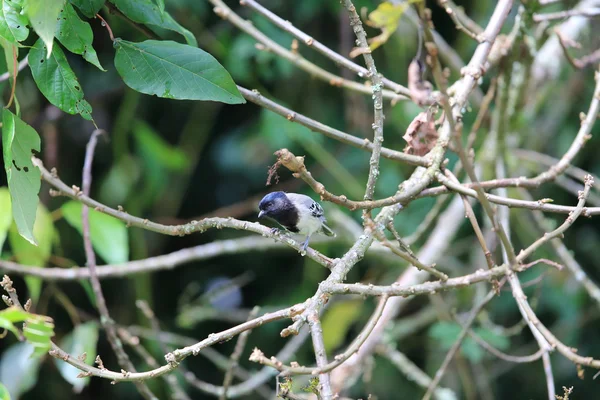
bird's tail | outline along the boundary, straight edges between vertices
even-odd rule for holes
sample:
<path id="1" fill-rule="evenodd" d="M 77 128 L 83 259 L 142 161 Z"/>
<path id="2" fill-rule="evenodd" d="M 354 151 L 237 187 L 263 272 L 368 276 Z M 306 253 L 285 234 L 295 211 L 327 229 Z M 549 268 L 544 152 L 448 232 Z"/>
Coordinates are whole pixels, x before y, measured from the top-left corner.
<path id="1" fill-rule="evenodd" d="M 322 226 L 322 231 L 325 235 L 333 237 L 336 237 L 336 235 L 333 231 L 327 224 L 323 223 Z"/>

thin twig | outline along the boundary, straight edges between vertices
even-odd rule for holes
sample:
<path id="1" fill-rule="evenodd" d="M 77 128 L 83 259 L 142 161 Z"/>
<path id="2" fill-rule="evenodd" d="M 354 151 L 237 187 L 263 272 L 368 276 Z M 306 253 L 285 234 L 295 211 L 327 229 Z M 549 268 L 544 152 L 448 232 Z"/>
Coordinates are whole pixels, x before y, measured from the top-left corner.
<path id="1" fill-rule="evenodd" d="M 374 148 L 374 144 L 370 140 L 357 137 L 331 127 L 309 118 L 299 113 L 268 99 L 255 90 L 251 90 L 238 86 L 238 89 L 246 100 L 250 101 L 264 108 L 283 116 L 290 121 L 298 123 L 308 128 L 312 131 L 318 132 L 338 141 L 364 150 L 372 152 Z M 425 158 L 382 147 L 381 152 L 381 156 L 388 159 L 404 162 L 413 165 L 428 166 L 431 162 Z"/>
<path id="2" fill-rule="evenodd" d="M 213 10 L 216 15 L 229 22 L 259 42 L 266 51 L 270 51 L 282 58 L 287 60 L 299 68 L 305 71 L 311 75 L 334 86 L 356 91 L 367 95 L 371 95 L 371 89 L 360 83 L 344 79 L 334 74 L 329 72 L 307 60 L 296 52 L 291 51 L 280 45 L 268 36 L 255 27 L 251 22 L 242 18 L 230 8 L 222 0 L 209 0 L 214 7 Z M 396 93 L 390 90 L 383 90 L 383 97 L 394 102 L 408 100 L 407 96 Z"/>
<path id="3" fill-rule="evenodd" d="M 235 370 L 238 368 L 239 360 L 243 352 L 247 342 L 248 337 L 251 331 L 252 330 L 247 330 L 240 334 L 230 358 L 230 365 L 225 374 L 223 382 L 223 390 L 220 396 L 220 400 L 224 400 L 228 398 L 227 393 L 232 382 Z M 254 318 L 258 312 L 260 308 L 255 306 L 250 313 L 248 319 L 250 320 Z"/>
<path id="4" fill-rule="evenodd" d="M 589 17 L 592 18 L 600 16 L 600 9 L 596 8 L 589 9 L 576 9 L 566 10 L 542 14 L 538 13 L 533 14 L 533 21 L 536 22 L 548 21 L 567 18 L 575 16 Z"/>
<path id="5" fill-rule="evenodd" d="M 96 301 L 96 305 L 101 316 L 100 321 L 106 333 L 107 339 L 117 357 L 119 365 L 126 371 L 136 373 L 135 368 L 124 349 L 121 341 L 117 334 L 114 322 L 111 318 L 109 313 L 99 280 L 96 273 L 96 259 L 91 240 L 89 213 L 88 205 L 82 204 L 82 229 L 86 259 L 86 263 L 90 271 L 90 280 Z M 92 164 L 98 137 L 105 132 L 101 130 L 95 130 L 92 134 L 87 145 L 83 169 L 82 186 L 82 194 L 89 197 L 92 179 Z M 140 382 L 136 382 L 136 386 L 141 395 L 147 399 L 154 399 L 156 398 L 145 383 Z"/>
<path id="6" fill-rule="evenodd" d="M 362 78 L 367 78 L 369 73 L 367 69 L 357 64 L 338 53 L 330 49 L 320 42 L 296 27 L 289 21 L 284 20 L 254 0 L 240 0 L 241 6 L 247 6 L 260 14 L 275 24 L 275 25 L 296 37 L 307 46 L 313 48 L 336 63 L 346 68 L 355 73 Z M 382 78 L 382 84 L 386 87 L 397 93 L 409 96 L 410 94 L 407 88 L 383 77 Z"/>
<path id="7" fill-rule="evenodd" d="M 368 76 L 372 81 L 371 86 L 374 109 L 374 121 L 372 126 L 374 133 L 373 141 L 374 145 L 373 151 L 370 159 L 368 180 L 364 197 L 365 202 L 373 199 L 377 179 L 380 173 L 379 168 L 380 153 L 384 138 L 383 133 L 383 122 L 384 118 L 383 107 L 383 88 L 381 76 L 379 75 L 367 41 L 366 33 L 362 25 L 362 23 L 351 0 L 342 0 L 343 5 L 349 13 L 350 24 L 357 38 L 357 44 L 362 54 L 369 72 Z"/>
<path id="8" fill-rule="evenodd" d="M 495 294 L 495 290 L 492 290 L 480 301 L 472 308 L 467 319 L 464 324 L 462 329 L 457 338 L 448 352 L 442 364 L 438 369 L 426 391 L 425 395 L 423 396 L 423 400 L 429 400 L 444 374 L 457 351 L 459 349 L 471 326 L 475 320 L 478 314 L 489 301 L 491 301 Z"/>

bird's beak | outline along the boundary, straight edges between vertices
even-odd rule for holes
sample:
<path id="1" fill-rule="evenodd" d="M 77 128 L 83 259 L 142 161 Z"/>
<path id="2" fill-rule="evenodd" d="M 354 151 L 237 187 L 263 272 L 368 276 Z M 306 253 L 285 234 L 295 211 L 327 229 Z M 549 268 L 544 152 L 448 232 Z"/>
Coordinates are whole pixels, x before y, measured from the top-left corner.
<path id="1" fill-rule="evenodd" d="M 265 214 L 265 212 L 261 210 L 258 215 L 258 217 L 259 219 L 263 217 Z"/>

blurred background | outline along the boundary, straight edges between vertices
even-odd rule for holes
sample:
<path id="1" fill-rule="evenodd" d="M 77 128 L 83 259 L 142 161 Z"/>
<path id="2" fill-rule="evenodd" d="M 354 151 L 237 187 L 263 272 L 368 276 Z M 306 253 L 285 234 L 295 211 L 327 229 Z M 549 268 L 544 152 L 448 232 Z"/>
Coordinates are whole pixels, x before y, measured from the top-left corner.
<path id="1" fill-rule="evenodd" d="M 96 122 L 110 134 L 99 141 L 93 168 L 92 197 L 112 207 L 123 206 L 128 213 L 166 224 L 180 224 L 210 216 L 228 216 L 255 221 L 260 197 L 272 190 L 296 191 L 316 197 L 304 183 L 280 168 L 278 183 L 266 186 L 268 168 L 276 162 L 272 152 L 284 147 L 305 158 L 310 172 L 332 192 L 361 199 L 367 178 L 369 153 L 334 141 L 253 104 L 235 105 L 162 99 L 137 93 L 124 85 L 113 65 L 114 47 L 98 20 L 91 20 L 95 47 L 106 73 L 75 56 L 69 58 L 91 104 Z M 288 248 L 223 256 L 155 273 L 101 281 L 111 315 L 119 325 L 138 327 L 143 343 L 162 364 L 164 353 L 155 341 L 144 339 L 143 332 L 150 324 L 134 303 L 145 299 L 157 315 L 162 329 L 197 341 L 245 320 L 254 305 L 266 310 L 287 307 L 311 296 L 328 271 Z M 369 96 L 328 85 L 273 54 L 257 48 L 256 41 L 214 14 L 209 1 L 167 0 L 167 9 L 179 23 L 194 33 L 201 48 L 213 55 L 230 73 L 237 84 L 255 90 L 300 113 L 359 137 L 372 137 L 372 100 Z M 506 135 L 511 146 L 560 157 L 571 143 L 579 127 L 580 112 L 587 111 L 594 87 L 594 67 L 576 71 L 559 55 L 543 61 L 558 72 L 543 79 L 532 76 L 521 107 L 515 109 Z M 580 349 L 578 354 L 600 356 L 599 307 L 568 273 L 537 267 L 522 274 L 522 282 L 533 281 L 525 290 L 540 317 L 564 343 Z M 459 398 L 504 399 L 539 399 L 547 397 L 542 363 L 515 364 L 497 359 L 467 338 L 441 385 L 455 390 Z M 27 67 L 19 76 L 17 92 L 24 118 L 42 137 L 42 158 L 47 169 L 56 167 L 63 182 L 80 186 L 85 147 L 94 127 L 87 120 L 58 111 L 42 97 Z M 459 314 L 469 311 L 475 294 L 484 288 L 472 287 L 413 300 L 387 333 L 386 339 L 432 376 L 461 328 L 441 318 L 437 303 L 443 301 Z M 13 387 L 13 399 L 132 399 L 140 397 L 131 383 L 112 385 L 108 380 L 94 379 L 77 394 L 60 373 L 58 364 L 47 356 L 40 364 L 29 359 L 12 335 L 0 341 L 0 381 Z M 336 51 L 348 56 L 355 39 L 339 1 L 305 0 L 297 2 L 263 0 L 261 4 Z M 99 264 L 142 259 L 213 241 L 244 236 L 244 232 L 213 230 L 184 237 L 167 237 L 131 227 L 108 254 L 99 254 Z M 56 338 L 60 344 L 79 322 L 98 320 L 85 284 L 72 282 L 43 284 L 34 311 L 55 318 Z M 477 323 L 478 332 L 492 344 L 511 354 L 530 354 L 538 350 L 527 328 L 519 329 L 520 315 L 509 291 L 505 291 L 488 306 Z M 347 395 L 353 398 L 404 399 L 420 398 L 424 392 L 384 357 L 376 355 Z M 65 267 L 85 264 L 82 237 L 70 222 L 66 198 L 52 198 L 44 181 L 39 197 L 51 216 L 52 254 L 46 265 Z M 374 300 L 342 297 L 331 304 L 323 319 L 327 351 L 332 355 L 342 351 L 364 325 L 374 308 Z M 408 65 L 417 52 L 418 42 L 414 21 L 404 15 L 395 34 L 373 53 L 379 72 L 405 86 Z M 600 227 L 595 220 L 582 218 L 568 231 L 564 242 L 591 279 L 600 283 Z M 486 267 L 471 227 L 465 222 L 438 266 L 453 277 Z M 573 363 L 554 353 L 552 357 L 556 388 L 574 386 L 574 399 L 595 399 L 600 383 L 589 369 L 581 380 Z M 421 109 L 411 102 L 385 103 L 385 147 L 401 150 L 406 145 L 401 136 Z M 347 280 L 390 284 L 407 265 L 394 258 L 368 257 L 353 269 Z M 252 332 L 240 362 L 250 373 L 260 368 L 247 360 L 252 348 L 258 347 L 268 356 L 276 354 L 288 341 L 278 335 L 288 321 L 268 324 Z M 436 29 L 462 59 L 468 61 L 477 43 L 457 30 L 447 14 L 434 2 L 428 2 Z M 415 168 L 382 158 L 376 198 L 391 196 Z M 403 237 L 412 234 L 437 200 L 430 198 L 416 200 L 396 218 L 395 226 Z M 514 208 L 511 212 L 513 242 L 518 251 L 539 237 L 530 212 Z M 290 49 L 293 38 L 236 1 L 226 3 L 280 45 Z M 536 198 L 553 198 L 556 204 L 575 205 L 579 185 L 568 179 L 561 185 L 549 183 L 531 193 Z M 600 176 L 600 125 L 596 123 L 592 138 L 578 155 L 575 165 Z M 547 167 L 541 160 L 515 151 L 509 153 L 508 176 L 534 175 Z M 183 365 L 203 380 L 221 386 L 224 372 L 204 356 L 188 358 Z M 458 1 L 472 19 L 484 27 L 496 2 L 491 0 Z M 580 49 L 570 49 L 576 57 L 598 49 L 598 24 L 594 22 L 579 33 Z M 355 80 L 355 76 L 300 43 L 298 51 L 309 60 L 342 77 Z M 115 36 L 132 41 L 147 40 L 138 30 L 103 10 Z M 315 245 L 318 250 L 331 257 L 340 257 L 353 241 L 347 233 L 337 241 Z M 108 368 L 119 369 L 101 330 L 97 350 Z M 314 353 L 308 341 L 293 359 L 312 366 Z M 326 214 L 343 213 L 361 226 L 360 214 L 324 203 Z M 148 383 L 160 398 L 168 398 L 164 382 L 156 379 Z M 235 340 L 212 347 L 226 358 L 232 353 Z M 478 153 L 491 124 L 487 118 L 474 145 Z M 357 9 L 375 10 L 379 1 L 356 0 Z M 23 300 L 27 293 L 24 278 L 11 274 Z M 214 398 L 190 387 L 182 383 L 193 399 Z M 468 132 L 477 112 L 466 112 L 464 132 Z M 556 260 L 551 246 L 545 246 L 537 255 Z M 483 81 L 482 90 L 485 94 L 496 71 L 492 69 Z M 13 259 L 14 249 L 5 243 L 1 258 Z M 550 224 L 560 224 L 564 215 L 545 215 Z M 567 8 L 577 2 L 565 1 L 544 11 Z M 449 64 L 451 81 L 460 77 L 459 70 Z M 517 10 L 515 6 L 503 33 L 508 33 Z M 149 368 L 143 361 L 132 356 L 140 371 Z M 484 177 L 494 177 L 493 164 L 483 171 Z M 176 34 L 164 31 L 160 36 L 182 41 Z M 416 252 L 427 236 L 411 246 Z M 253 393 L 241 398 L 258 399 L 263 396 Z M 3 81 L 4 99 L 11 86 Z M 367 27 L 369 37 L 380 32 Z M 186 345 L 181 338 L 171 348 Z M 275 377 L 267 385 L 275 388 Z"/>

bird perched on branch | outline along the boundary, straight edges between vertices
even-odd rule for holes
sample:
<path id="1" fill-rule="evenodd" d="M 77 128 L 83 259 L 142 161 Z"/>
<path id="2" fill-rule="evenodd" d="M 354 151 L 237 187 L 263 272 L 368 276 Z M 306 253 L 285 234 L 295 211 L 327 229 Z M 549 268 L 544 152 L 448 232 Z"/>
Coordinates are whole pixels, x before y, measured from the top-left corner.
<path id="1" fill-rule="evenodd" d="M 327 224 L 323 209 L 318 203 L 308 196 L 300 194 L 278 191 L 267 194 L 259 203 L 259 218 L 267 217 L 273 220 L 290 232 L 306 235 L 306 239 L 302 245 L 302 251 L 306 251 L 311 236 L 315 233 L 322 233 L 326 235 L 335 237 L 335 234 Z"/>

